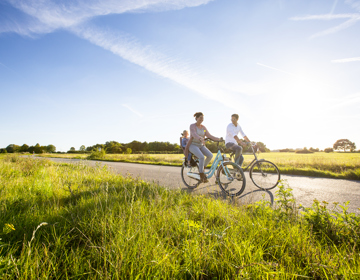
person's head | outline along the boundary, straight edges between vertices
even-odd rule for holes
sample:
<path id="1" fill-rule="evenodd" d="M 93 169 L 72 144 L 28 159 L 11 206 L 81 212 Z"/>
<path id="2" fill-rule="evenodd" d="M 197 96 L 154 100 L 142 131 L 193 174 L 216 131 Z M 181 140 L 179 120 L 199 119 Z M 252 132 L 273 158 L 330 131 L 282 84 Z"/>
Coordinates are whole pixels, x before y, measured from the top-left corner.
<path id="1" fill-rule="evenodd" d="M 181 135 L 186 138 L 187 138 L 189 134 L 187 130 L 184 130 L 182 134 Z"/>
<path id="2" fill-rule="evenodd" d="M 204 116 L 202 112 L 198 112 L 194 114 L 195 119 L 198 123 L 202 123 L 204 119 Z"/>
<path id="3" fill-rule="evenodd" d="M 239 115 L 238 114 L 234 114 L 231 116 L 231 120 L 233 124 L 236 124 L 239 118 Z"/>

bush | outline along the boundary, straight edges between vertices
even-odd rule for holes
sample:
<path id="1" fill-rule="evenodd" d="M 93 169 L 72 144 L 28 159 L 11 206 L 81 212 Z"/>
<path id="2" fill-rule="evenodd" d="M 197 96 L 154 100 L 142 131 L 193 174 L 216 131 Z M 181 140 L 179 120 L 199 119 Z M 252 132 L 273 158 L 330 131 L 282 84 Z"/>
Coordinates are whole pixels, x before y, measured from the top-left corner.
<path id="1" fill-rule="evenodd" d="M 287 148 L 285 149 L 281 149 L 278 151 L 283 152 L 296 152 L 294 151 L 296 150 Z"/>
<path id="2" fill-rule="evenodd" d="M 91 160 L 94 159 L 103 159 L 105 157 L 106 153 L 105 149 L 97 150 L 99 149 L 94 149 L 91 153 L 91 154 L 86 158 Z"/>
<path id="3" fill-rule="evenodd" d="M 329 153 L 334 151 L 333 148 L 328 148 L 324 149 L 324 152 Z"/>
<path id="4" fill-rule="evenodd" d="M 295 151 L 295 153 L 305 154 L 314 153 L 313 151 L 307 149 L 307 148 L 303 148 L 305 149 Z"/>

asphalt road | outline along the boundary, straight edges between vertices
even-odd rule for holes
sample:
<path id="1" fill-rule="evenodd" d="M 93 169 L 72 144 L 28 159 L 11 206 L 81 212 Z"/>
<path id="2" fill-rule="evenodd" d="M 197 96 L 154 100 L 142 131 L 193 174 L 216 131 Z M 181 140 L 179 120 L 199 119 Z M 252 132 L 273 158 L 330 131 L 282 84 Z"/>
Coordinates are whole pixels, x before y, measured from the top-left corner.
<path id="1" fill-rule="evenodd" d="M 350 200 L 349 211 L 360 214 L 360 181 L 337 179 L 330 179 L 291 175 L 281 175 L 281 179 L 286 181 L 289 186 L 293 189 L 293 194 L 297 203 L 307 207 L 312 205 L 315 198 L 316 200 L 329 202 L 329 208 L 333 202 L 338 202 L 341 204 Z M 209 180 L 209 183 L 201 184 L 194 190 L 188 190 L 182 181 L 180 173 L 180 167 L 163 166 L 115 162 L 93 161 L 84 161 L 88 164 L 94 166 L 98 164 L 102 165 L 106 164 L 116 173 L 126 176 L 139 177 L 144 180 L 157 183 L 162 186 L 170 188 L 179 188 L 197 194 L 205 193 L 219 197 L 225 197 L 216 183 L 214 176 Z M 252 182 L 247 171 L 245 172 L 246 178 L 246 186 L 245 190 L 240 196 L 236 198 L 236 202 L 243 204 L 249 203 L 261 200 L 267 200 L 273 203 L 275 193 L 278 188 L 268 191 L 259 190 Z M 69 159 L 51 158 L 51 160 L 58 162 L 76 163 L 81 161 L 78 159 Z"/>

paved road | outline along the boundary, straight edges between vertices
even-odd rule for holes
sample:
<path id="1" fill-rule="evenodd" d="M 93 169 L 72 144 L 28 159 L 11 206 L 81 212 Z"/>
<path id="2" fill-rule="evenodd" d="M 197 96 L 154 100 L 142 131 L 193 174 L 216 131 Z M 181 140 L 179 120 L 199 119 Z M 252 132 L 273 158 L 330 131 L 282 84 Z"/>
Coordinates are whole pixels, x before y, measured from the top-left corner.
<path id="1" fill-rule="evenodd" d="M 311 206 L 314 199 L 318 199 L 319 201 L 338 202 L 342 204 L 347 201 L 350 201 L 349 207 L 349 211 L 360 214 L 360 181 L 336 179 L 329 179 L 290 175 L 282 175 L 280 179 L 285 179 L 291 188 L 298 204 L 300 203 L 305 206 Z M 133 177 L 139 177 L 144 180 L 158 183 L 160 185 L 171 188 L 178 188 L 190 191 L 186 188 L 182 181 L 180 174 L 180 167 L 163 166 L 139 164 L 116 162 L 90 161 L 86 161 L 89 165 L 106 164 L 115 172 L 125 176 L 129 175 Z M 270 191 L 264 191 L 260 190 L 254 185 L 249 177 L 248 172 L 246 172 L 246 188 L 242 195 L 236 198 L 238 203 L 247 203 L 257 201 L 263 199 L 273 202 L 275 193 L 277 188 Z M 191 192 L 197 194 L 204 193 L 208 193 L 212 195 L 222 197 L 223 195 L 213 176 L 208 183 L 199 185 L 195 190 L 191 190 Z M 57 162 L 62 162 L 75 163 L 81 161 L 77 159 L 67 159 L 51 158 Z"/>

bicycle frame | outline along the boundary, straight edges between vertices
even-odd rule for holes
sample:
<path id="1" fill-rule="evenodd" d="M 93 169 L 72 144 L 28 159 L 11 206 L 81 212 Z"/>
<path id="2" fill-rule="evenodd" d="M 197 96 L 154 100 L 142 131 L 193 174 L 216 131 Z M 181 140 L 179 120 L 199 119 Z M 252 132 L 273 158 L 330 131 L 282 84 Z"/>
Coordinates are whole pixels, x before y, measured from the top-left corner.
<path id="1" fill-rule="evenodd" d="M 218 149 L 218 151 L 214 160 L 209 170 L 209 171 L 206 172 L 204 166 L 204 174 L 205 174 L 207 178 L 211 178 L 213 176 L 219 165 L 223 166 L 224 158 L 225 156 L 226 158 L 226 154 L 223 156 L 220 149 Z M 227 174 L 228 177 L 231 174 Z M 228 173 L 227 169 L 225 172 Z"/>
<path id="2" fill-rule="evenodd" d="M 247 171 L 247 169 L 253 165 L 253 163 L 263 160 L 261 158 L 259 161 L 254 150 L 253 146 L 251 144 L 251 147 L 253 154 L 255 158 L 256 159 L 253 159 L 251 163 L 246 167 L 244 169 L 242 166 L 243 171 Z"/>
<path id="3" fill-rule="evenodd" d="M 214 174 L 220 162 L 222 166 L 223 161 L 223 157 L 220 150 L 218 150 L 217 154 L 211 166 L 209 171 L 207 172 L 206 173 L 204 169 L 204 173 L 206 174 L 207 178 L 211 178 Z"/>

